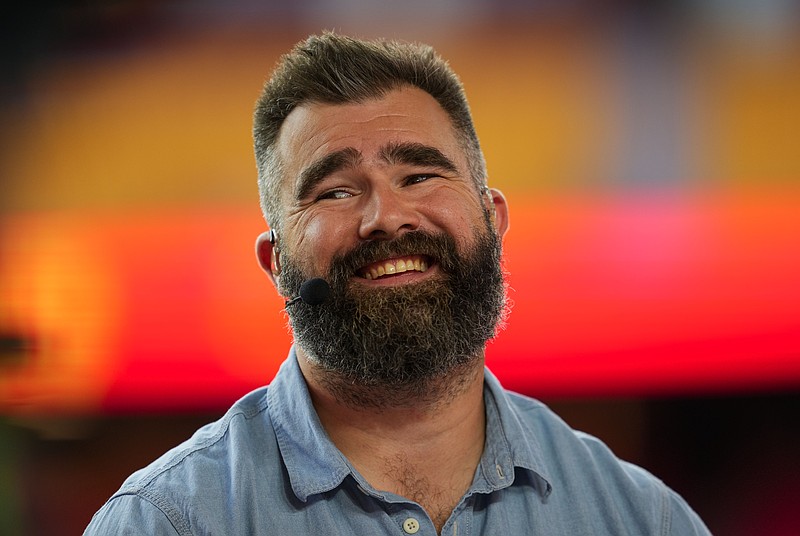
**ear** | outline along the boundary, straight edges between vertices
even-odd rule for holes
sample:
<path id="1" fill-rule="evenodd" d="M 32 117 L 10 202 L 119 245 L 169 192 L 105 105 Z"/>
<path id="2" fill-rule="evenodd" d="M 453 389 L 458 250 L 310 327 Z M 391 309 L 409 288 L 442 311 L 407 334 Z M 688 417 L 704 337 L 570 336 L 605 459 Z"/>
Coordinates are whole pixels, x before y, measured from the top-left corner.
<path id="1" fill-rule="evenodd" d="M 492 221 L 501 239 L 503 238 L 509 227 L 509 215 L 507 202 L 505 197 L 500 190 L 493 188 L 488 188 L 484 197 L 484 200 L 491 215 Z"/>
<path id="2" fill-rule="evenodd" d="M 277 279 L 280 273 L 279 251 L 277 247 L 277 235 L 271 230 L 261 234 L 257 237 L 255 250 L 257 259 L 262 269 L 276 288 L 278 284 Z"/>

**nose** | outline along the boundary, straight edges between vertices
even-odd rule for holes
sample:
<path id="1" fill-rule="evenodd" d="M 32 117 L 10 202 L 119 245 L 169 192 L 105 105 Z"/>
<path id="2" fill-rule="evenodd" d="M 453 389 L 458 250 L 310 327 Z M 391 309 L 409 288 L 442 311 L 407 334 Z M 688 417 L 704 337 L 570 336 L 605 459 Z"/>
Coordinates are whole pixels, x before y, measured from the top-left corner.
<path id="1" fill-rule="evenodd" d="M 409 200 L 404 198 L 401 191 L 397 191 L 389 185 L 382 185 L 371 189 L 365 200 L 359 231 L 360 238 L 366 240 L 387 240 L 395 238 L 406 232 L 418 229 L 420 224 L 420 215 L 415 204 Z"/>

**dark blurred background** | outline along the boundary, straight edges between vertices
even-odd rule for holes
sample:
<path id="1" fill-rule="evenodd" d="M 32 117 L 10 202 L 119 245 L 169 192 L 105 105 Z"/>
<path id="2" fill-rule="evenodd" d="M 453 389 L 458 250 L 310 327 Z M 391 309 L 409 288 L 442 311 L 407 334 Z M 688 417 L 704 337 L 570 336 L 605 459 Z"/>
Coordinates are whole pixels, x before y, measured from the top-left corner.
<path id="1" fill-rule="evenodd" d="M 278 297 L 259 270 L 252 252 L 255 238 L 265 227 L 259 212 L 250 134 L 253 103 L 278 56 L 307 35 L 328 29 L 364 37 L 385 37 L 428 42 L 447 58 L 464 81 L 489 166 L 490 183 L 507 193 L 512 227 L 504 245 L 513 310 L 507 327 L 488 348 L 487 363 L 507 387 L 543 399 L 576 428 L 598 435 L 622 457 L 646 467 L 683 495 L 717 535 L 776 536 L 800 534 L 796 504 L 800 504 L 800 149 L 800 7 L 784 0 L 741 2 L 718 0 L 639 2 L 472 0 L 380 2 L 306 0 L 265 2 L 88 0 L 81 2 L 19 2 L 6 6 L 1 25 L 0 136 L 0 535 L 77 534 L 127 475 L 186 438 L 249 390 L 270 381 L 291 344 Z"/>

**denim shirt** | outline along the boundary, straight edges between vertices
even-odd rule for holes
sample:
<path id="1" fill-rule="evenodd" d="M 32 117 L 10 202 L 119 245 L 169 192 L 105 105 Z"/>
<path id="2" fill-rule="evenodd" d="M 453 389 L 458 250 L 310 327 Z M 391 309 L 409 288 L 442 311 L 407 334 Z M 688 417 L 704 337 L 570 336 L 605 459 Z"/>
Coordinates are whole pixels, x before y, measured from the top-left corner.
<path id="1" fill-rule="evenodd" d="M 435 536 L 434 524 L 421 506 L 404 497 L 375 489 L 363 478 L 327 437 L 312 404 L 293 349 L 269 387 L 260 388 L 241 399 L 218 421 L 199 429 L 193 437 L 146 467 L 134 473 L 94 516 L 84 535 L 375 535 L 382 534 Z M 485 376 L 486 443 L 471 485 L 440 532 L 449 536 L 496 535 L 593 535 L 681 535 L 710 534 L 700 519 L 678 495 L 645 470 L 617 459 L 600 440 L 571 429 L 539 401 L 505 391 L 487 368 Z"/>

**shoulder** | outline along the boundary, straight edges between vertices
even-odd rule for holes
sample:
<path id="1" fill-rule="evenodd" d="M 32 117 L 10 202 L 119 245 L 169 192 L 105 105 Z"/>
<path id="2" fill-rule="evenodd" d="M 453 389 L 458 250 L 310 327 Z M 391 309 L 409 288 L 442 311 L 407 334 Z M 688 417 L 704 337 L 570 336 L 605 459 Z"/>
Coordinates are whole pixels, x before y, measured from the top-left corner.
<path id="1" fill-rule="evenodd" d="M 172 449 L 150 464 L 132 474 L 121 487 L 95 515 L 86 534 L 107 534 L 108 527 L 118 527 L 124 522 L 127 532 L 110 532 L 124 534 L 138 534 L 134 528 L 144 533 L 189 534 L 189 519 L 194 517 L 193 512 L 207 512 L 209 518 L 219 519 L 225 515 L 220 509 L 231 501 L 246 501 L 248 494 L 257 493 L 258 481 L 252 476 L 257 474 L 266 481 L 280 479 L 280 464 L 275 462 L 279 455 L 267 408 L 267 387 L 249 393 L 231 407 L 222 418 L 201 428 L 188 440 Z M 162 525 L 174 532 L 150 531 Z"/>
<path id="2" fill-rule="evenodd" d="M 172 474 L 179 473 L 183 478 L 190 477 L 189 483 L 195 479 L 208 480 L 208 473 L 196 474 L 201 470 L 217 474 L 237 469 L 233 465 L 235 458 L 257 447 L 262 448 L 269 443 L 268 439 L 273 436 L 267 409 L 267 388 L 263 387 L 250 393 L 238 401 L 218 420 L 199 429 L 185 442 L 172 449 L 143 469 L 133 474 L 125 483 L 122 489 L 141 489 L 155 486 L 170 480 Z"/>
<path id="3" fill-rule="evenodd" d="M 541 401 L 505 390 L 509 413 L 515 418 L 519 427 L 518 441 L 535 450 L 547 479 L 552 484 L 552 492 L 547 501 L 559 502 L 579 511 L 595 510 L 594 515 L 611 523 L 648 530 L 658 527 L 659 534 L 710 534 L 697 515 L 682 498 L 660 479 L 641 467 L 621 459 L 599 438 L 572 428 Z"/>

